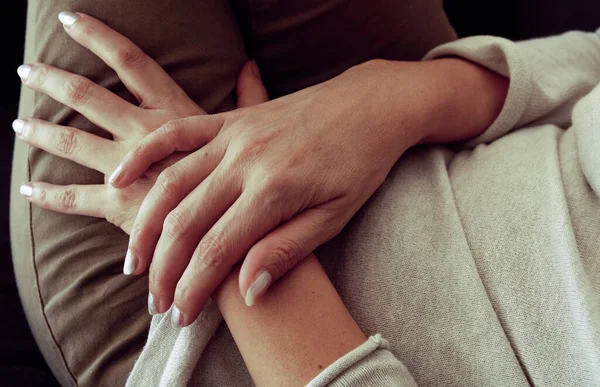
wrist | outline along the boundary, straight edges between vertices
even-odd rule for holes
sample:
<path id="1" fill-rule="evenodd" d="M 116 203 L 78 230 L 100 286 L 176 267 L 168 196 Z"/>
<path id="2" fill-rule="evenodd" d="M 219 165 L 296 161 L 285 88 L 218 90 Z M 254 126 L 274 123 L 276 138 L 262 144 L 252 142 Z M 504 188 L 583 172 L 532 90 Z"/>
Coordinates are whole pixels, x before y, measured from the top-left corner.
<path id="1" fill-rule="evenodd" d="M 419 143 L 443 143 L 461 141 L 476 137 L 491 125 L 500 113 L 507 95 L 509 82 L 507 78 L 474 63 L 458 58 L 443 58 L 426 62 L 407 62 L 380 60 L 373 60 L 354 67 L 352 72 L 361 73 L 368 81 L 364 82 L 364 93 L 370 93 L 365 89 L 370 88 L 371 106 L 367 111 L 373 115 L 372 120 L 380 122 L 382 130 L 391 130 L 389 139 L 391 143 L 407 145 L 398 147 L 398 157 L 408 148 Z"/>
<path id="2" fill-rule="evenodd" d="M 504 105 L 508 91 L 509 79 L 473 62 L 459 58 L 443 58 L 429 62 L 432 70 L 432 82 L 436 83 L 440 98 L 437 107 L 437 113 L 440 117 L 436 124 L 431 127 L 427 135 L 422 138 L 421 143 L 443 143 L 465 141 L 477 137 L 493 124 L 500 113 Z"/>
<path id="3" fill-rule="evenodd" d="M 429 129 L 432 125 L 431 116 L 427 110 L 438 102 L 429 99 L 431 95 L 437 101 L 440 97 L 435 93 L 427 91 L 428 85 L 419 81 L 425 74 L 419 62 L 405 62 L 374 59 L 350 68 L 346 73 L 355 86 L 357 94 L 362 95 L 361 101 L 365 104 L 361 109 L 366 116 L 365 120 L 377 129 L 378 133 L 382 134 L 382 147 L 388 150 L 392 150 L 393 163 L 409 148 L 419 143 L 423 138 L 429 134 Z"/>

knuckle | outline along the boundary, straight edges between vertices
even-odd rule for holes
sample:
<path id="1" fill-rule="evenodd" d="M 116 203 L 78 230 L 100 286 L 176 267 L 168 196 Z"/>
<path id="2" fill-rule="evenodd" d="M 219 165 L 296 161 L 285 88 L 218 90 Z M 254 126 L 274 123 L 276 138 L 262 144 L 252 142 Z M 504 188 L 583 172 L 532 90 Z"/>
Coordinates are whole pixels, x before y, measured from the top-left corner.
<path id="1" fill-rule="evenodd" d="M 179 107 L 177 103 L 179 99 L 180 95 L 179 95 L 173 91 L 166 91 L 161 94 L 154 96 L 154 100 L 156 105 L 161 106 L 169 106 L 173 108 L 173 112 L 178 113 Z M 176 116 L 179 117 L 179 115 Z"/>
<path id="2" fill-rule="evenodd" d="M 266 173 L 263 182 L 262 187 L 264 192 L 271 193 L 275 193 L 280 191 L 286 186 L 285 178 L 277 173 Z"/>
<path id="3" fill-rule="evenodd" d="M 145 160 L 145 159 L 150 152 L 148 152 L 149 148 L 149 146 L 147 138 L 144 138 L 136 145 L 135 146 L 130 153 L 130 158 L 136 160 Z"/>
<path id="4" fill-rule="evenodd" d="M 116 50 L 115 55 L 115 61 L 117 66 L 126 69 L 138 69 L 144 67 L 148 61 L 148 57 L 146 55 L 141 49 L 134 45 L 127 45 Z"/>
<path id="5" fill-rule="evenodd" d="M 171 120 L 165 123 L 157 133 L 157 135 L 164 136 L 169 136 L 176 135 L 178 131 L 182 128 L 182 121 L 180 120 L 174 119 L 176 120 Z"/>
<path id="6" fill-rule="evenodd" d="M 176 287 L 174 297 L 178 302 L 181 306 L 181 304 L 186 305 L 190 302 L 193 297 L 192 295 L 193 293 L 191 288 L 187 283 L 183 283 L 183 281 L 181 281 Z"/>
<path id="7" fill-rule="evenodd" d="M 251 163 L 257 159 L 259 155 L 263 154 L 267 142 L 256 138 L 249 138 L 251 139 L 242 140 L 243 142 L 238 157 L 240 162 L 245 163 Z"/>
<path id="8" fill-rule="evenodd" d="M 121 211 L 108 211 L 106 214 L 106 220 L 110 223 L 115 225 L 119 227 L 124 224 L 127 219 L 127 217 L 125 213 Z"/>
<path id="9" fill-rule="evenodd" d="M 24 129 L 21 135 L 26 138 L 34 140 L 38 135 L 40 128 L 40 122 L 36 119 L 27 119 L 27 124 Z"/>
<path id="10" fill-rule="evenodd" d="M 81 29 L 81 33 L 86 36 L 88 37 L 92 37 L 98 33 L 98 28 L 97 30 L 96 26 L 91 23 L 88 22 L 83 24 L 83 28 Z"/>
<path id="11" fill-rule="evenodd" d="M 163 127 L 161 131 L 156 132 L 152 137 L 153 141 L 161 145 L 165 149 L 171 151 L 175 151 L 177 148 L 177 144 L 178 140 L 181 136 L 182 123 L 178 120 L 174 120 L 166 123 Z"/>
<path id="12" fill-rule="evenodd" d="M 177 239 L 186 232 L 189 228 L 191 224 L 191 217 L 188 212 L 179 208 L 176 208 L 168 214 L 165 220 L 163 228 L 166 235 L 173 239 Z"/>
<path id="13" fill-rule="evenodd" d="M 160 189 L 163 196 L 173 194 L 179 191 L 180 184 L 180 173 L 178 172 L 178 168 L 173 165 L 173 166 L 166 168 L 159 176 L 156 183 Z"/>
<path id="14" fill-rule="evenodd" d="M 76 77 L 68 82 L 66 86 L 66 95 L 67 101 L 76 106 L 85 104 L 85 103 L 89 97 L 90 90 L 92 86 L 91 81 L 81 77 Z"/>
<path id="15" fill-rule="evenodd" d="M 275 171 L 263 174 L 264 178 L 260 185 L 260 192 L 264 199 L 273 205 L 282 200 L 294 190 L 289 178 L 284 174 Z"/>
<path id="16" fill-rule="evenodd" d="M 136 159 L 140 159 L 142 160 L 147 157 L 147 155 L 151 153 L 152 152 L 149 152 L 150 147 L 149 146 L 149 137 L 151 136 L 147 136 L 147 137 L 141 140 L 133 149 L 132 154 L 132 158 L 138 160 Z"/>
<path id="17" fill-rule="evenodd" d="M 72 155 L 77 147 L 78 142 L 78 138 L 74 130 L 66 128 L 62 128 L 56 137 L 55 142 L 55 149 L 61 153 L 66 156 Z"/>
<path id="18" fill-rule="evenodd" d="M 198 246 L 198 257 L 199 261 L 203 266 L 214 270 L 222 268 L 227 263 L 225 254 L 223 237 L 219 234 L 206 234 Z"/>
<path id="19" fill-rule="evenodd" d="M 297 242 L 287 238 L 278 241 L 277 245 L 270 251 L 270 265 L 276 273 L 282 274 L 288 272 L 299 260 L 303 258 L 303 251 Z"/>
<path id="20" fill-rule="evenodd" d="M 76 195 L 74 189 L 71 188 L 67 188 L 60 192 L 58 199 L 58 204 L 61 209 L 66 210 L 72 210 L 76 208 Z"/>
<path id="21" fill-rule="evenodd" d="M 31 78 L 32 82 L 38 85 L 42 85 L 44 84 L 48 74 L 50 70 L 50 66 L 43 64 L 39 64 L 35 65 L 34 70 L 32 73 L 33 76 Z"/>
<path id="22" fill-rule="evenodd" d="M 39 206 L 43 208 L 48 208 L 47 194 L 47 190 L 44 188 L 38 188 L 37 193 L 37 201 Z"/>
<path id="23" fill-rule="evenodd" d="M 113 200 L 107 201 L 106 206 L 104 209 L 104 213 L 106 220 L 115 225 L 119 227 L 123 226 L 127 222 L 131 220 L 135 216 L 131 210 L 131 203 L 128 203 L 121 195 L 117 195 Z"/>
<path id="24" fill-rule="evenodd" d="M 130 238 L 130 242 L 132 245 L 136 244 L 137 238 L 143 236 L 145 229 L 144 225 L 145 227 L 143 220 L 142 222 L 139 218 L 134 221 L 134 222 L 132 226 Z"/>

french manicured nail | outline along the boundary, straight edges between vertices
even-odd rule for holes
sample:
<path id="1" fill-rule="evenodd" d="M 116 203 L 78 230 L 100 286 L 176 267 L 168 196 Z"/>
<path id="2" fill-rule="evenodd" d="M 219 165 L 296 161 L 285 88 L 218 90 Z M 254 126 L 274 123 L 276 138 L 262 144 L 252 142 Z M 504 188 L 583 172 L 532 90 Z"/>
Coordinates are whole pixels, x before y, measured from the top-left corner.
<path id="1" fill-rule="evenodd" d="M 75 13 L 69 12 L 60 12 L 58 16 L 59 19 L 62 24 L 68 27 L 72 26 L 79 18 L 80 16 Z"/>
<path id="2" fill-rule="evenodd" d="M 120 175 L 123 168 L 120 164 L 110 176 L 108 179 L 109 184 L 113 184 Z"/>
<path id="3" fill-rule="evenodd" d="M 173 308 L 171 316 L 171 322 L 174 328 L 181 328 L 183 324 L 182 320 L 183 316 L 180 310 L 174 305 L 173 304 Z"/>
<path id="4" fill-rule="evenodd" d="M 27 184 L 20 186 L 20 190 L 19 190 L 22 195 L 28 198 L 30 198 L 31 197 L 33 192 L 33 188 L 31 185 Z"/>
<path id="5" fill-rule="evenodd" d="M 153 316 L 154 315 L 158 314 L 154 298 L 152 294 L 150 293 L 149 292 L 148 299 L 148 308 L 149 314 Z"/>
<path id="6" fill-rule="evenodd" d="M 23 82 L 27 81 L 32 69 L 32 67 L 28 65 L 22 65 L 17 68 L 17 72 L 19 76 Z"/>
<path id="7" fill-rule="evenodd" d="M 13 120 L 12 127 L 14 131 L 17 135 L 21 135 L 22 134 L 25 123 L 24 121 L 20 119 Z"/>
<path id="8" fill-rule="evenodd" d="M 250 286 L 246 294 L 245 298 L 245 302 L 247 306 L 252 306 L 255 302 L 258 297 L 264 293 L 270 284 L 272 280 L 271 275 L 265 269 L 261 273 Z"/>
<path id="9" fill-rule="evenodd" d="M 125 275 L 132 275 L 136 268 L 136 261 L 134 256 L 132 252 L 128 248 L 126 255 L 124 264 L 123 271 Z"/>

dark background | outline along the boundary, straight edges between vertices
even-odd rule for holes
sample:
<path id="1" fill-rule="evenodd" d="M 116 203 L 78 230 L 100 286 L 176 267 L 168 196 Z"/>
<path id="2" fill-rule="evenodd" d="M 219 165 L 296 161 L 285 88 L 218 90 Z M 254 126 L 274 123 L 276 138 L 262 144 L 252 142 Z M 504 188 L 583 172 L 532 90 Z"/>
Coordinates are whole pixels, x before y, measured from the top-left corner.
<path id="1" fill-rule="evenodd" d="M 20 81 L 16 74 L 16 68 L 22 63 L 26 4 L 24 0 L 4 1 L 0 7 L 0 14 L 5 16 L 0 28 L 2 39 L 0 67 L 0 204 L 0 302 L 4 311 L 0 320 L 0 383 L 9 386 L 54 386 L 56 382 L 41 356 L 31 335 L 19 301 L 13 273 L 10 251 L 8 219 L 10 169 L 14 135 L 11 129 L 11 123 L 17 116 Z M 445 5 L 450 20 L 461 37 L 473 35 L 486 34 L 502 36 L 512 39 L 522 39 L 555 34 L 575 29 L 592 31 L 600 26 L 600 1 L 594 0 L 446 0 Z"/>

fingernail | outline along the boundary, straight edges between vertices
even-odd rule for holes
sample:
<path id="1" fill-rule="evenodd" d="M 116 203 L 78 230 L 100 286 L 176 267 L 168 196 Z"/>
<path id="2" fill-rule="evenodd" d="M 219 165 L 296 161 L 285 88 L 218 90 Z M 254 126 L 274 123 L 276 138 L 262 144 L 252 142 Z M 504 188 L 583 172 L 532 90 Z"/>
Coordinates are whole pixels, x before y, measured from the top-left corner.
<path id="1" fill-rule="evenodd" d="M 171 321 L 174 328 L 181 328 L 182 326 L 182 319 L 183 317 L 181 311 L 175 306 L 173 306 L 173 308 L 171 316 Z"/>
<path id="2" fill-rule="evenodd" d="M 21 135 L 22 133 L 25 122 L 24 121 L 20 119 L 13 120 L 12 127 L 14 131 L 17 135 Z"/>
<path id="3" fill-rule="evenodd" d="M 128 248 L 126 255 L 124 264 L 123 271 L 125 275 L 132 275 L 136 268 L 136 262 L 135 258 L 132 253 Z"/>
<path id="4" fill-rule="evenodd" d="M 19 190 L 22 195 L 28 198 L 30 198 L 31 197 L 33 192 L 33 188 L 31 185 L 27 184 L 20 186 L 20 190 Z"/>
<path id="5" fill-rule="evenodd" d="M 271 275 L 264 269 L 262 272 L 255 280 L 251 285 L 246 293 L 245 302 L 247 306 L 252 306 L 255 302 L 257 297 L 258 297 L 264 293 L 270 284 L 272 279 Z"/>
<path id="6" fill-rule="evenodd" d="M 261 76 L 260 71 L 256 62 L 254 61 L 256 60 L 252 60 L 252 62 L 251 67 L 256 77 L 257 76 L 260 80 Z"/>
<path id="7" fill-rule="evenodd" d="M 32 67 L 28 65 L 22 65 L 18 67 L 17 72 L 19 76 L 23 82 L 27 81 L 32 69 Z"/>
<path id="8" fill-rule="evenodd" d="M 154 298 L 152 294 L 150 293 L 149 292 L 148 299 L 148 308 L 149 314 L 153 316 L 154 315 L 158 314 Z"/>
<path id="9" fill-rule="evenodd" d="M 60 12 L 58 16 L 59 19 L 62 24 L 68 27 L 72 26 L 79 18 L 80 16 L 75 13 L 69 12 Z"/>
<path id="10" fill-rule="evenodd" d="M 120 164 L 110 176 L 108 179 L 109 184 L 113 184 L 115 181 L 119 176 L 123 168 Z"/>

